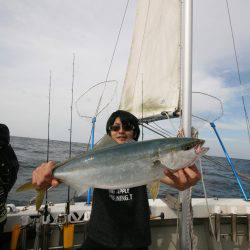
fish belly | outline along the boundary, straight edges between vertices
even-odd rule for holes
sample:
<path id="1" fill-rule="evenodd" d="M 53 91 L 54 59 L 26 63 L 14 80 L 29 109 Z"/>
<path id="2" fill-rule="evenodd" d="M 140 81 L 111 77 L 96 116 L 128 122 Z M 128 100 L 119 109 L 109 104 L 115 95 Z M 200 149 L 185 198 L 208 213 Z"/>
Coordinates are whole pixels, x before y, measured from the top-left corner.
<path id="1" fill-rule="evenodd" d="M 160 155 L 160 160 L 162 164 L 166 166 L 166 168 L 170 169 L 171 170 L 176 171 L 180 169 L 184 168 L 193 164 L 194 164 L 195 161 L 200 158 L 202 154 L 197 154 L 194 149 L 189 149 L 191 150 L 172 151 L 168 153 Z"/>
<path id="2" fill-rule="evenodd" d="M 163 176 L 163 168 L 159 166 L 155 166 L 150 159 L 140 159 L 142 160 L 124 161 L 114 161 L 113 164 L 107 164 L 93 161 L 89 163 L 84 166 L 73 168 L 74 167 L 68 168 L 68 171 L 59 171 L 55 172 L 54 176 L 79 191 L 84 190 L 88 187 L 100 188 L 105 189 L 110 189 L 127 188 L 139 186 L 147 184 L 159 179 Z"/>

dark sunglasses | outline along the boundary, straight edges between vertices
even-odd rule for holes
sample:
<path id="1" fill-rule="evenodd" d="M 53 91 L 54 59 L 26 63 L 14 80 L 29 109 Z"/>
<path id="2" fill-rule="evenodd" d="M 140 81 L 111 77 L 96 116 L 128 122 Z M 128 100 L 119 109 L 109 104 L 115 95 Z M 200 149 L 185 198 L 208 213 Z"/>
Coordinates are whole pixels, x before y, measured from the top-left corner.
<path id="1" fill-rule="evenodd" d="M 116 131 L 116 132 L 120 130 L 122 126 L 122 129 L 125 131 L 129 131 L 134 130 L 134 126 L 133 125 L 129 123 L 126 123 L 121 125 L 120 124 L 116 124 L 112 125 L 109 127 L 110 131 Z"/>

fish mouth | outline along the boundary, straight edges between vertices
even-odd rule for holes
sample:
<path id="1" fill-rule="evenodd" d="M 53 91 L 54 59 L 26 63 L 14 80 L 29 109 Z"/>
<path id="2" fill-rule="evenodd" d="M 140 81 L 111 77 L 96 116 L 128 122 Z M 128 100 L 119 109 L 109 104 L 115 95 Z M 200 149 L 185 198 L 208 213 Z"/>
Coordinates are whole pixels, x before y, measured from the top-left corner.
<path id="1" fill-rule="evenodd" d="M 184 151 L 187 151 L 193 149 L 196 155 L 203 155 L 210 149 L 207 147 L 203 147 L 203 146 L 205 142 L 205 140 L 200 139 L 196 139 L 196 140 L 189 144 L 190 145 L 185 146 Z"/>
<path id="2" fill-rule="evenodd" d="M 194 147 L 194 150 L 195 154 L 199 155 L 203 155 L 206 154 L 209 149 L 208 147 L 203 147 L 203 146 L 205 142 L 205 140 L 199 140 L 198 144 Z"/>
<path id="3" fill-rule="evenodd" d="M 195 154 L 199 155 L 203 155 L 206 154 L 209 149 L 208 147 L 202 147 L 202 146 L 204 143 L 202 145 L 198 145 L 194 147 L 194 150 Z"/>

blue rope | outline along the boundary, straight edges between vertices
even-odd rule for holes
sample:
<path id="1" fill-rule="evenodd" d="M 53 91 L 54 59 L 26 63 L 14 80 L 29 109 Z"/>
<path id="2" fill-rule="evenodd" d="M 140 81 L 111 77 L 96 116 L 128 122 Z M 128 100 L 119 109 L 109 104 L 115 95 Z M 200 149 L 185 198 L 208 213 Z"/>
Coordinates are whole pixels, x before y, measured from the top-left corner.
<path id="1" fill-rule="evenodd" d="M 250 200 L 247 196 L 244 189 L 240 178 L 228 153 L 227 152 L 227 151 L 219 135 L 214 122 L 211 122 L 210 124 L 214 131 L 218 139 L 223 150 L 227 160 L 230 165 L 236 179 L 240 189 L 243 195 L 245 200 L 248 201 Z"/>
<path id="2" fill-rule="evenodd" d="M 91 137 L 90 150 L 93 150 L 94 146 L 94 135 L 95 129 L 96 117 L 93 117 L 92 120 L 92 124 Z M 87 194 L 87 204 L 89 205 L 91 204 L 92 188 L 89 188 Z"/>

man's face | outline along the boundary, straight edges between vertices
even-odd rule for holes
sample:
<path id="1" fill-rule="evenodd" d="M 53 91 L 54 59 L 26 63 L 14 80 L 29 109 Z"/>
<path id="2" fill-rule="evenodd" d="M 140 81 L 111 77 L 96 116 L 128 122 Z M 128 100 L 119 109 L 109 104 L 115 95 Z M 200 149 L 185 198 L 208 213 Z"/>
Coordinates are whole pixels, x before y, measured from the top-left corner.
<path id="1" fill-rule="evenodd" d="M 128 128 L 126 125 L 124 130 L 122 123 L 119 117 L 117 117 L 114 122 L 113 127 L 116 130 L 112 130 L 111 128 L 111 134 L 110 134 L 112 139 L 116 141 L 117 143 L 122 144 L 128 140 L 130 140 L 134 138 L 134 132 L 132 128 L 130 129 L 132 130 L 128 130 Z"/>

